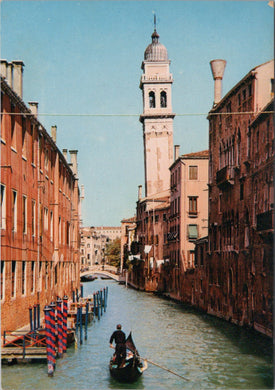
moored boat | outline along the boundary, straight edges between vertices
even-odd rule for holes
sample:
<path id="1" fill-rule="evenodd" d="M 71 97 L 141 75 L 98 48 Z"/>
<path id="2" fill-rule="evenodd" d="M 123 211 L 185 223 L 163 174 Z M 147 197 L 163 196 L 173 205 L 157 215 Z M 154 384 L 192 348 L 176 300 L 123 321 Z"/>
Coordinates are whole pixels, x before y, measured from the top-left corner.
<path id="1" fill-rule="evenodd" d="M 131 331 L 126 340 L 126 358 L 124 364 L 121 366 L 119 368 L 115 359 L 115 353 L 110 361 L 109 365 L 109 369 L 112 377 L 121 382 L 128 382 L 128 383 L 136 381 L 140 377 L 147 367 L 146 361 L 144 365 L 136 348 L 132 338 Z"/>

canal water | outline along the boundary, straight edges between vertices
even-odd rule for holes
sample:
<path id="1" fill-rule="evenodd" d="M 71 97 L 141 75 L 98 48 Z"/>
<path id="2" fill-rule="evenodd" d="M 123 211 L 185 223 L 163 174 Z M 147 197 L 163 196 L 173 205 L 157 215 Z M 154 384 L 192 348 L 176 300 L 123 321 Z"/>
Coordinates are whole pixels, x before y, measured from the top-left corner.
<path id="1" fill-rule="evenodd" d="M 58 359 L 54 377 L 48 377 L 46 364 L 37 363 L 2 366 L 2 389 L 7 390 L 11 389 L 68 390 L 72 389 L 76 390 L 134 389 L 163 390 L 176 389 L 273 389 L 273 362 L 272 341 L 252 332 L 248 332 L 224 321 L 198 312 L 190 308 L 156 296 L 128 288 L 112 280 L 97 280 L 84 284 L 84 297 L 108 285 L 108 308 L 100 319 L 89 324 L 88 339 L 76 348 L 71 345 L 65 357 Z M 141 356 L 146 358 L 188 379 L 188 381 L 150 364 L 138 381 L 133 384 L 120 384 L 109 376 L 108 363 L 113 351 L 109 346 L 109 339 L 117 323 L 121 323 L 126 334 L 132 331 L 133 338 Z"/>

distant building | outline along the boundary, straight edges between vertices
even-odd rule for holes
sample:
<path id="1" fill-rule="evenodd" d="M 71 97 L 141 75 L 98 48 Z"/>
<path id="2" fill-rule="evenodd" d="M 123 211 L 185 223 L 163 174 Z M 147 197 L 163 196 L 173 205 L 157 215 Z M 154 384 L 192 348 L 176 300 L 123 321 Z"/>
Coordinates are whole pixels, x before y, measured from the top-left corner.
<path id="1" fill-rule="evenodd" d="M 208 114 L 209 124 L 209 240 L 208 259 L 206 263 L 208 278 L 208 312 L 229 319 L 238 324 L 253 327 L 268 335 L 272 335 L 273 239 L 274 226 L 273 222 L 274 208 L 273 190 L 274 182 L 273 178 L 274 148 L 273 101 L 271 102 L 274 91 L 274 61 L 270 61 L 254 68 L 242 79 L 221 99 L 221 81 L 225 62 L 217 60 L 211 62 L 215 85 L 215 94 L 214 105 Z"/>
<path id="2" fill-rule="evenodd" d="M 77 165 L 77 150 L 70 151 L 71 159 L 70 164 L 56 145 L 56 126 L 52 127 L 51 137 L 37 118 L 38 103 L 30 102 L 28 108 L 22 100 L 23 86 L 23 63 L 19 61 L 8 62 L 2 59 L 1 64 L 1 330 L 14 330 L 29 323 L 29 307 L 39 303 L 42 309 L 54 299 L 67 295 L 72 298 L 72 292 L 79 288 L 79 195 Z"/>
<path id="3" fill-rule="evenodd" d="M 110 242 L 116 239 L 121 239 L 121 227 L 106 227 L 103 226 L 99 227 L 81 227 L 80 259 L 81 267 L 82 269 L 93 265 L 101 264 L 105 262 L 105 255 L 106 245 Z"/>

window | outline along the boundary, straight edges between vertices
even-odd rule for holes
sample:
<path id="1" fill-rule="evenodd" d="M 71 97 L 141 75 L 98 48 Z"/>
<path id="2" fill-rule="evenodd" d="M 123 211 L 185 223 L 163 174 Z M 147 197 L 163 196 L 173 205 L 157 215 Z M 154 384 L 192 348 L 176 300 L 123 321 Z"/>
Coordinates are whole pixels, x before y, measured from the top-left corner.
<path id="1" fill-rule="evenodd" d="M 11 267 L 12 266 L 11 278 L 11 282 L 12 286 L 11 287 L 12 297 L 15 297 L 16 293 L 16 261 L 12 261 Z"/>
<path id="2" fill-rule="evenodd" d="M 5 278 L 5 262 L 3 261 L 1 261 L 1 292 L 0 290 L 1 296 L 1 300 L 5 299 L 4 298 L 4 294 Z"/>
<path id="3" fill-rule="evenodd" d="M 23 116 L 22 118 L 22 155 L 25 156 L 26 154 L 26 120 Z"/>
<path id="4" fill-rule="evenodd" d="M 61 217 L 59 217 L 59 244 L 61 244 Z"/>
<path id="5" fill-rule="evenodd" d="M 51 210 L 50 215 L 50 240 L 53 241 L 53 213 Z"/>
<path id="6" fill-rule="evenodd" d="M 31 263 L 31 277 L 30 279 L 32 284 L 31 286 L 31 290 L 32 294 L 34 292 L 35 280 L 35 263 L 33 260 Z"/>
<path id="7" fill-rule="evenodd" d="M 33 124 L 31 127 L 31 162 L 34 163 L 35 161 L 35 128 Z"/>
<path id="8" fill-rule="evenodd" d="M 160 95 L 160 103 L 162 108 L 168 107 L 167 106 L 167 95 L 165 91 L 162 91 Z"/>
<path id="9" fill-rule="evenodd" d="M 44 230 L 47 231 L 48 231 L 48 208 L 44 208 Z"/>
<path id="10" fill-rule="evenodd" d="M 15 111 L 15 107 L 12 103 L 11 108 L 11 114 L 12 112 L 11 119 L 11 147 L 15 149 L 16 149 L 16 122 L 15 120 L 16 116 L 14 115 Z"/>
<path id="11" fill-rule="evenodd" d="M 198 178 L 198 166 L 189 166 L 189 180 L 197 180 Z"/>
<path id="12" fill-rule="evenodd" d="M 49 162 L 49 154 L 48 149 L 45 150 L 44 161 L 44 169 L 47 170 L 48 170 Z"/>
<path id="13" fill-rule="evenodd" d="M 189 252 L 188 250 L 188 265 L 191 269 L 194 265 L 195 259 L 195 252 L 194 250 L 190 250 Z"/>
<path id="14" fill-rule="evenodd" d="M 240 183 L 240 200 L 243 200 L 244 198 L 244 183 L 242 183 L 244 182 Z"/>
<path id="15" fill-rule="evenodd" d="M 2 183 L 1 185 L 1 211 L 0 209 L 1 217 L 1 229 L 6 229 L 6 188 Z"/>
<path id="16" fill-rule="evenodd" d="M 27 234 L 27 198 L 24 194 L 23 196 L 23 205 L 22 209 L 23 215 L 23 234 Z"/>
<path id="17" fill-rule="evenodd" d="M 196 215 L 197 215 L 197 196 L 193 196 L 189 197 L 189 214 Z"/>
<path id="18" fill-rule="evenodd" d="M 69 245 L 70 243 L 70 223 L 68 222 L 66 222 L 66 244 Z"/>
<path id="19" fill-rule="evenodd" d="M 36 203 L 33 199 L 32 202 L 32 235 L 34 238 L 35 234 L 35 215 Z"/>
<path id="20" fill-rule="evenodd" d="M 26 262 L 24 261 L 22 261 L 22 288 L 21 292 L 22 290 L 22 295 L 24 295 L 26 291 L 26 284 L 25 286 L 26 282 Z"/>
<path id="21" fill-rule="evenodd" d="M 155 93 L 152 91 L 150 91 L 149 94 L 149 107 L 151 108 L 155 108 Z"/>
<path id="22" fill-rule="evenodd" d="M 12 230 L 13 232 L 17 231 L 17 192 L 14 190 L 12 190 Z"/>
<path id="23" fill-rule="evenodd" d="M 197 225 L 193 224 L 189 224 L 191 225 L 188 225 L 188 239 L 190 240 L 194 240 L 198 238 L 198 232 Z"/>

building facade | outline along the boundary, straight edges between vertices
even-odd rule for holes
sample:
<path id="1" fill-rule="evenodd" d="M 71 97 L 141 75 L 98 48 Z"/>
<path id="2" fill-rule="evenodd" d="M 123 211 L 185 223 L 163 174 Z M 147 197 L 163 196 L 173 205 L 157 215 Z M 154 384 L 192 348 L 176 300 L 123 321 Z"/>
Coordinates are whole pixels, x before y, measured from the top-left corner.
<path id="1" fill-rule="evenodd" d="M 10 63 L 4 60 L 1 64 L 1 308 L 1 330 L 12 330 L 27 324 L 29 318 L 28 307 L 39 303 L 43 307 L 58 296 L 72 296 L 72 292 L 79 288 L 79 195 L 77 169 L 77 150 L 70 151 L 71 159 L 69 164 L 56 145 L 56 126 L 52 126 L 52 135 L 50 136 L 37 118 L 38 103 L 31 102 L 26 106 L 22 99 L 23 87 L 23 64 L 20 60 Z"/>
<path id="2" fill-rule="evenodd" d="M 209 149 L 210 154 L 209 169 L 209 243 L 207 267 L 208 281 L 208 312 L 227 319 L 239 324 L 254 327 L 269 335 L 272 335 L 272 312 L 273 246 L 272 242 L 273 228 L 273 173 L 272 168 L 274 161 L 274 136 L 273 117 L 270 100 L 272 99 L 274 80 L 274 62 L 270 61 L 253 69 L 220 100 L 215 94 L 214 105 L 209 114 Z M 211 62 L 215 84 L 217 76 L 215 66 L 219 68 L 226 65 L 219 60 Z M 215 89 L 220 88 L 221 75 L 219 75 L 219 84 Z M 265 113 L 267 104 L 269 104 L 269 113 Z"/>
<path id="3" fill-rule="evenodd" d="M 105 255 L 106 245 L 110 242 L 116 239 L 121 239 L 121 227 L 109 227 L 102 226 L 98 227 L 82 227 L 81 230 L 80 256 L 80 261 L 82 270 L 90 266 L 101 264 L 105 264 Z"/>
<path id="4" fill-rule="evenodd" d="M 178 157 L 176 151 L 175 156 L 175 162 L 170 166 L 171 176 L 171 188 L 168 241 L 169 245 L 169 259 L 172 267 L 172 279 L 174 283 L 170 293 L 179 299 L 189 302 L 191 293 L 189 288 L 185 286 L 184 281 L 186 279 L 187 271 L 194 270 L 195 264 L 195 244 L 196 240 L 208 234 L 208 163 L 209 159 L 208 154 L 208 150 L 187 154 Z"/>

